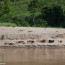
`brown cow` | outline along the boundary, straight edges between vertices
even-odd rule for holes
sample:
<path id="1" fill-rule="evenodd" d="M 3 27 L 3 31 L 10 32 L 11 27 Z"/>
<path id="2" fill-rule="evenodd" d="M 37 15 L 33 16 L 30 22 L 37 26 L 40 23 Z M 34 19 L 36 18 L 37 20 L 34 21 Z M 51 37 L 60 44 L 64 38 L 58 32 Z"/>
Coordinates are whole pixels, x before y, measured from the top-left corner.
<path id="1" fill-rule="evenodd" d="M 45 43 L 47 41 L 45 40 L 37 40 L 37 42 Z"/>
<path id="2" fill-rule="evenodd" d="M 9 45 L 14 45 L 14 43 L 9 43 Z"/>
<path id="3" fill-rule="evenodd" d="M 37 42 L 41 42 L 41 40 L 36 40 Z"/>
<path id="4" fill-rule="evenodd" d="M 9 43 L 7 42 L 5 42 L 4 45 L 9 45 Z"/>
<path id="5" fill-rule="evenodd" d="M 7 42 L 3 44 L 7 45 L 14 45 L 14 43 L 10 43 Z"/>
<path id="6" fill-rule="evenodd" d="M 41 40 L 41 43 L 45 43 L 47 41 L 45 40 Z"/>
<path id="7" fill-rule="evenodd" d="M 25 42 L 23 41 L 18 41 L 15 43 L 19 44 L 20 43 L 25 44 Z"/>
<path id="8" fill-rule="evenodd" d="M 58 42 L 62 43 L 62 40 L 58 40 Z"/>
<path id="9" fill-rule="evenodd" d="M 26 42 L 28 43 L 34 43 L 34 41 L 33 40 L 29 40 L 29 41 Z"/>
<path id="10" fill-rule="evenodd" d="M 49 40 L 49 43 L 54 43 L 54 40 Z"/>

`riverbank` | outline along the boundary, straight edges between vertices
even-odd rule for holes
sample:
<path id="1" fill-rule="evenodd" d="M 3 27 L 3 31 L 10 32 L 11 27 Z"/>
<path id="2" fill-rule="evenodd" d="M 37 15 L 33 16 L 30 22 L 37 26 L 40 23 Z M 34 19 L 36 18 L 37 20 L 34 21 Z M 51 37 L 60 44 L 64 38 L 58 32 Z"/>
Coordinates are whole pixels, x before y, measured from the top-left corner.
<path id="1" fill-rule="evenodd" d="M 32 45 L 30 42 L 29 44 L 26 42 L 29 40 L 33 40 L 35 42 L 32 44 L 37 45 L 44 45 L 42 46 L 47 45 L 61 45 L 59 46 L 65 45 L 65 29 L 60 28 L 62 29 L 58 28 L 42 28 L 28 27 L 0 27 L 0 46 L 3 45 L 5 45 L 3 44 L 7 42 L 10 43 L 16 43 L 16 41 L 24 41 L 26 44 L 24 45 L 28 45 L 27 44 L 29 45 L 30 43 Z M 44 43 L 39 42 L 41 43 L 37 42 L 36 42 L 36 40 L 45 40 L 46 42 Z M 50 40 L 54 40 L 54 42 L 52 43 L 47 42 L 49 41 Z M 62 41 L 60 44 L 59 40 Z"/>

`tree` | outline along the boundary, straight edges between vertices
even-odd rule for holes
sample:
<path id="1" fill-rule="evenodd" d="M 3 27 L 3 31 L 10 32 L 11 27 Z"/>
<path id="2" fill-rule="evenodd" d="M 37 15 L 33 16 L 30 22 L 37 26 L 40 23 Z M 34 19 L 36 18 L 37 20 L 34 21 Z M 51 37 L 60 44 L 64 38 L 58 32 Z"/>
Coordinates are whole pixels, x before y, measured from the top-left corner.
<path id="1" fill-rule="evenodd" d="M 41 14 L 42 12 L 42 18 L 44 19 L 48 22 L 48 26 L 52 26 L 57 27 L 63 26 L 64 21 L 63 8 L 62 10 L 61 6 L 58 5 L 54 5 L 50 7 L 45 7 L 43 8 Z"/>
<path id="2" fill-rule="evenodd" d="M 11 11 L 10 0 L 4 0 L 4 6 L 5 4 L 4 9 L 4 13 L 6 13 L 6 14 L 10 12 Z"/>
<path id="3" fill-rule="evenodd" d="M 3 13 L 4 9 L 3 10 L 4 6 L 4 2 L 1 2 L 0 0 L 0 17 Z"/>
<path id="4" fill-rule="evenodd" d="M 28 10 L 31 12 L 32 16 L 32 22 L 34 26 L 35 18 L 35 14 L 38 10 L 39 6 L 39 4 L 38 0 L 34 0 L 30 1 L 30 4 L 28 6 Z"/>
<path id="5" fill-rule="evenodd" d="M 0 3 L 0 16 L 5 15 L 3 14 L 8 14 L 11 10 L 10 4 L 10 0 L 1 0 Z"/>

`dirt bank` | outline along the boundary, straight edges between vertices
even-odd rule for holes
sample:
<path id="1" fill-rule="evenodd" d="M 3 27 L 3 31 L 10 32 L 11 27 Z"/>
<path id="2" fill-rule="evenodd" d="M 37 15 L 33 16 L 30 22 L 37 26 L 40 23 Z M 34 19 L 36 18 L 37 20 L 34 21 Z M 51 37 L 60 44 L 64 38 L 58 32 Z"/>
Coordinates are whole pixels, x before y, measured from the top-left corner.
<path id="1" fill-rule="evenodd" d="M 28 27 L 0 27 L 0 38 L 1 42 L 0 43 L 4 42 L 3 43 L 5 42 L 3 41 L 11 41 L 11 42 L 18 40 L 25 40 L 34 39 L 32 40 L 41 39 L 56 39 L 54 40 L 60 39 L 65 40 L 65 29 L 53 28 L 42 28 Z M 12 41 L 12 40 L 13 40 L 14 41 Z"/>
<path id="2" fill-rule="evenodd" d="M 56 38 L 54 39 L 59 38 L 63 38 L 64 40 L 65 36 L 65 29 L 61 29 L 51 28 L 41 28 L 27 27 L 0 27 L 0 40 L 20 40 L 25 39 L 23 40 L 28 39 L 35 39 L 48 38 Z"/>

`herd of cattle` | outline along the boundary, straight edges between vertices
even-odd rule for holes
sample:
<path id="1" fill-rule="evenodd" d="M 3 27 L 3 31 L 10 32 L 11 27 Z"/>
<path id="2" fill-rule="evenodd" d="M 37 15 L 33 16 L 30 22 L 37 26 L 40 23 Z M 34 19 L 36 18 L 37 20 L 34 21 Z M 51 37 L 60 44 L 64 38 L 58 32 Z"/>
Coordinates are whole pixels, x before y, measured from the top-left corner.
<path id="1" fill-rule="evenodd" d="M 27 44 L 23 41 L 17 41 L 14 43 L 5 42 L 4 45 L 14 45 L 23 44 Z M 46 43 L 47 41 L 47 40 L 36 40 L 37 43 Z M 27 43 L 35 43 L 35 41 L 33 40 L 28 40 Z M 54 40 L 49 40 L 48 39 L 48 43 L 54 43 Z M 62 43 L 62 40 L 58 40 L 59 43 Z"/>

